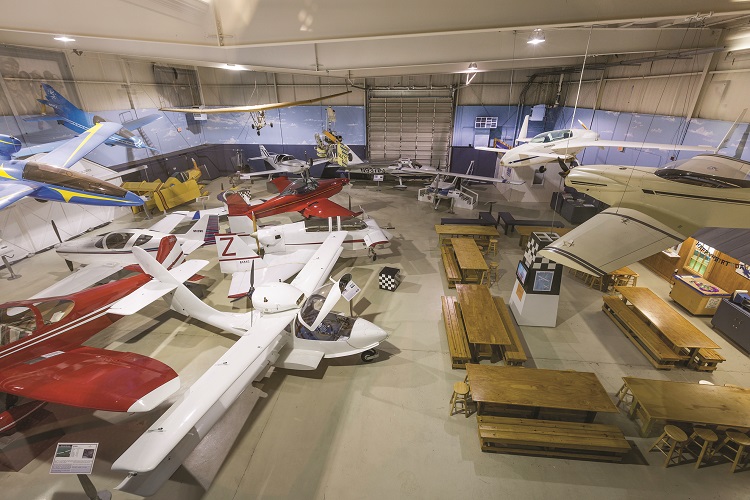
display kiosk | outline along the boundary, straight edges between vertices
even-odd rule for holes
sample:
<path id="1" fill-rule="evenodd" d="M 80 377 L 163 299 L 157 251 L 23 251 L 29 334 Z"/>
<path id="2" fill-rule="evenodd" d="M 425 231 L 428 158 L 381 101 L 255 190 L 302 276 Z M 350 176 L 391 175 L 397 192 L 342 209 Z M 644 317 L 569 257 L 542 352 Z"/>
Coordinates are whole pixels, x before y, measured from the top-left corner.
<path id="1" fill-rule="evenodd" d="M 509 305 L 519 325 L 555 327 L 559 302 L 560 285 L 563 266 L 555 262 L 537 255 L 540 250 L 559 238 L 558 233 L 548 232 L 533 232 L 530 237 L 525 250 L 523 258 L 518 264 L 516 270 L 516 281 L 511 296 Z"/>

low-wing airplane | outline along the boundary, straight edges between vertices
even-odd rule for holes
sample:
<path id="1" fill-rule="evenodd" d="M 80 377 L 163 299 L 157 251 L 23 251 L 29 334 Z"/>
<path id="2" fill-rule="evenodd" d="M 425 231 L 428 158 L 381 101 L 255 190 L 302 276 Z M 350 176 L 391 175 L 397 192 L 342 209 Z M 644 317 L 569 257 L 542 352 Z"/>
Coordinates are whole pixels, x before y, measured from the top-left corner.
<path id="1" fill-rule="evenodd" d="M 254 160 L 262 159 L 271 168 L 266 170 L 240 174 L 240 179 L 245 180 L 260 176 L 270 176 L 274 174 L 305 174 L 309 169 L 312 164 L 327 162 L 327 159 L 319 159 L 306 162 L 296 158 L 292 155 L 284 154 L 269 153 L 263 145 L 260 145 L 261 156 L 247 159 Z"/>
<path id="2" fill-rule="evenodd" d="M 186 218 L 187 212 L 181 212 L 168 215 L 147 229 L 128 228 L 64 242 L 57 245 L 56 250 L 57 254 L 68 262 L 72 268 L 71 262 L 87 265 L 105 264 L 109 269 L 116 265 L 121 267 L 138 264 L 132 252 L 134 248 L 141 248 L 148 252 L 157 252 L 160 244 Z M 219 229 L 218 215 L 203 215 L 183 234 L 174 234 L 183 249 L 185 256 L 205 244 L 212 244 Z"/>
<path id="3" fill-rule="evenodd" d="M 357 163 L 349 164 L 346 168 L 346 172 L 355 172 L 374 175 L 379 174 L 388 175 L 394 177 L 398 180 L 398 185 L 394 185 L 394 189 L 406 189 L 407 186 L 403 184 L 403 178 L 414 179 L 431 177 L 435 174 L 443 172 L 439 168 L 423 165 L 415 160 L 401 157 L 387 165 L 380 166 L 373 162 L 367 163 Z"/>
<path id="4" fill-rule="evenodd" d="M 342 245 L 344 250 L 357 251 L 365 249 L 372 260 L 376 259 L 376 250 L 389 248 L 392 236 L 388 231 L 381 229 L 374 219 L 368 218 L 362 220 L 358 218 L 344 219 L 313 219 L 287 224 L 269 226 L 255 230 L 247 216 L 230 217 L 230 226 L 235 233 L 220 234 L 216 236 L 217 250 L 221 271 L 233 274 L 228 296 L 233 299 L 245 296 L 251 288 L 251 280 L 255 284 L 260 284 L 286 280 L 301 270 L 332 231 L 347 231 Z M 254 245 L 264 254 L 262 258 L 253 249 Z"/>
<path id="5" fill-rule="evenodd" d="M 268 124 L 273 128 L 273 122 L 266 122 L 265 110 L 276 109 L 316 103 L 328 99 L 352 93 L 351 89 L 347 91 L 312 99 L 288 102 L 281 102 L 265 104 L 227 107 L 210 108 L 200 107 L 180 108 L 170 107 L 160 108 L 161 111 L 187 113 L 214 114 L 241 113 L 248 112 L 252 114 L 253 123 L 252 128 L 256 130 L 258 135 L 260 135 L 260 130 Z"/>
<path id="6" fill-rule="evenodd" d="M 136 353 L 114 351 L 82 345 L 89 339 L 121 318 L 112 309 L 113 305 L 151 280 L 150 275 L 140 274 L 75 293 L 65 293 L 55 285 L 53 295 L 47 289 L 31 299 L 0 304 L 0 392 L 10 395 L 10 404 L 0 414 L 0 433 L 11 433 L 21 421 L 48 402 L 90 409 L 120 412 L 146 412 L 156 407 L 180 387 L 180 381 L 176 372 L 162 362 Z M 192 261 L 166 271 L 174 281 L 181 283 L 195 274 L 205 262 Z M 162 262 L 176 261 L 180 250 L 173 237 L 160 246 L 155 260 Z M 32 400 L 16 406 L 19 397 Z M 169 293 L 165 284 L 161 291 Z M 156 300 L 158 296 L 143 304 Z"/>
<path id="7" fill-rule="evenodd" d="M 595 216 L 540 251 L 540 255 L 572 268 L 594 275 L 602 275 L 652 255 L 683 241 L 697 230 L 705 227 L 750 228 L 750 163 L 733 158 L 717 155 L 700 155 L 687 160 L 679 160 L 659 169 L 605 165 L 577 167 L 565 172 L 565 184 L 611 205 L 608 209 Z"/>
<path id="8" fill-rule="evenodd" d="M 120 128 L 119 124 L 107 122 L 100 122 L 88 129 L 79 136 L 68 141 L 42 157 L 32 160 L 19 160 L 5 159 L 0 162 L 0 210 L 25 197 L 32 197 L 40 200 L 103 206 L 141 206 L 144 202 L 140 197 L 118 186 L 85 174 L 70 170 L 72 166 L 105 141 L 116 130 Z M 15 143 L 11 143 L 3 152 L 15 148 Z"/>
<path id="9" fill-rule="evenodd" d="M 555 162 L 558 158 L 577 165 L 576 155 L 588 147 L 613 147 L 645 149 L 654 149 L 674 151 L 715 152 L 722 148 L 728 138 L 727 136 L 718 147 L 708 146 L 690 146 L 632 141 L 602 140 L 597 132 L 590 130 L 581 122 L 583 129 L 568 129 L 554 130 L 541 133 L 531 138 L 527 137 L 528 130 L 529 114 L 525 118 L 516 143 L 524 143 L 509 149 L 474 146 L 475 149 L 494 152 L 501 156 L 498 161 L 502 167 L 540 166 L 539 171 L 544 173 L 547 163 Z"/>
<path id="10" fill-rule="evenodd" d="M 55 121 L 76 133 L 81 134 L 97 124 L 106 121 L 103 117 L 81 110 L 66 99 L 50 85 L 43 83 L 41 85 L 45 98 L 37 100 L 45 106 L 53 108 L 55 115 L 42 115 L 25 118 L 24 121 Z M 120 124 L 118 128 L 110 134 L 104 143 L 110 146 L 118 145 L 133 148 L 155 149 L 148 146 L 142 138 L 132 132 L 160 118 L 157 113 Z M 35 152 L 42 152 L 37 148 Z"/>
<path id="11" fill-rule="evenodd" d="M 306 176 L 292 181 L 283 176 L 271 179 L 281 194 L 267 200 L 258 200 L 252 203 L 239 192 L 226 192 L 219 195 L 219 199 L 227 204 L 230 217 L 243 215 L 258 219 L 268 216 L 297 211 L 306 218 L 313 217 L 327 218 L 332 217 L 353 217 L 359 214 L 332 202 L 328 198 L 341 191 L 344 185 L 349 184 L 349 179 L 345 178 L 318 180 Z"/>
<path id="12" fill-rule="evenodd" d="M 142 288 L 145 296 L 162 281 L 175 291 L 164 296 L 173 310 L 239 337 L 238 341 L 225 353 L 140 437 L 113 463 L 112 470 L 128 471 L 128 476 L 116 489 L 145 496 L 152 494 L 169 478 L 223 414 L 252 382 L 264 378 L 272 366 L 304 370 L 315 369 L 323 358 L 341 357 L 361 353 L 364 360 L 372 359 L 372 350 L 387 338 L 386 331 L 361 318 L 353 318 L 332 312 L 350 278 L 346 275 L 322 288 L 342 250 L 343 232 L 332 232 L 291 284 L 279 282 L 257 286 L 252 295 L 254 311 L 242 314 L 219 312 L 201 301 L 141 249 L 134 250 L 142 268 L 155 277 L 155 283 Z M 123 312 L 131 312 L 140 306 L 136 303 L 131 307 L 123 300 Z"/>

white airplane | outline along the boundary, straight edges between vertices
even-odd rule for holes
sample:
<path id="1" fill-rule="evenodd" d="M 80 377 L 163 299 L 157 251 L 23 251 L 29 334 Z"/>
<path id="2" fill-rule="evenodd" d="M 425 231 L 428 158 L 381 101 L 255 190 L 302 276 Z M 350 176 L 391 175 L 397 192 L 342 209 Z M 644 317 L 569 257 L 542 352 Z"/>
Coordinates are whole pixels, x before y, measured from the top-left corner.
<path id="1" fill-rule="evenodd" d="M 578 167 L 564 173 L 566 185 L 607 203 L 610 207 L 540 251 L 540 255 L 572 268 L 594 275 L 602 275 L 647 257 L 683 241 L 697 230 L 705 227 L 750 228 L 750 163 L 733 158 L 717 155 L 700 155 L 693 158 L 674 162 L 660 169 L 606 165 Z"/>
<path id="2" fill-rule="evenodd" d="M 262 159 L 272 169 L 268 170 L 240 174 L 240 179 L 247 180 L 260 176 L 270 176 L 274 174 L 302 174 L 308 171 L 311 166 L 315 164 L 327 162 L 327 158 L 311 160 L 309 163 L 296 158 L 292 155 L 284 154 L 269 153 L 263 145 L 260 145 L 261 156 L 247 159 L 250 160 L 257 160 Z"/>
<path id="3" fill-rule="evenodd" d="M 236 232 L 216 235 L 216 245 L 221 271 L 226 274 L 231 273 L 232 279 L 228 295 L 231 298 L 239 298 L 248 294 L 255 284 L 284 281 L 300 271 L 332 231 L 347 231 L 342 245 L 344 250 L 357 251 L 366 250 L 373 261 L 377 258 L 375 251 L 389 247 L 392 234 L 380 227 L 374 219 L 313 219 L 287 224 L 263 227 L 254 231 L 248 223 L 250 219 L 244 216 L 230 217 L 230 227 Z M 251 247 L 256 245 L 263 254 L 262 258 Z"/>
<path id="4" fill-rule="evenodd" d="M 475 147 L 475 149 L 495 152 L 500 156 L 499 164 L 504 167 L 540 166 L 539 171 L 543 173 L 546 169 L 545 165 L 558 159 L 577 165 L 576 155 L 588 147 L 612 147 L 677 151 L 711 152 L 715 153 L 722 148 L 729 136 L 725 137 L 718 147 L 708 146 L 689 146 L 631 141 L 602 140 L 597 132 L 590 130 L 581 122 L 583 129 L 563 129 L 544 132 L 531 138 L 527 138 L 528 130 L 529 114 L 525 118 L 516 143 L 524 143 L 508 149 L 485 147 Z"/>
<path id="5" fill-rule="evenodd" d="M 155 279 L 149 285 L 141 288 L 141 299 L 133 299 L 114 305 L 116 313 L 137 311 L 142 307 L 141 303 L 157 294 L 163 295 L 173 310 L 239 337 L 238 341 L 231 347 L 140 437 L 113 463 L 112 470 L 128 471 L 128 477 L 116 488 L 143 496 L 152 495 L 171 476 L 230 406 L 251 383 L 268 375 L 271 366 L 305 370 L 315 369 L 323 358 L 332 358 L 363 353 L 363 359 L 373 359 L 371 350 L 387 338 L 386 331 L 363 319 L 348 317 L 332 312 L 350 278 L 348 274 L 322 288 L 342 250 L 343 231 L 330 234 L 303 269 L 291 283 L 270 283 L 256 287 L 252 297 L 254 311 L 242 314 L 223 312 L 214 309 L 201 301 L 171 275 L 146 252 L 136 247 L 134 252 L 142 268 Z"/>
<path id="6" fill-rule="evenodd" d="M 66 241 L 57 245 L 56 252 L 67 261 L 72 271 L 72 262 L 87 265 L 101 265 L 111 268 L 115 266 L 120 268 L 138 263 L 133 254 L 133 248 L 141 248 L 148 252 L 157 253 L 161 240 L 170 235 L 174 228 L 184 220 L 188 212 L 178 212 L 166 216 L 147 229 L 126 229 L 100 234 L 95 236 Z M 213 243 L 215 234 L 219 231 L 218 215 L 203 215 L 183 234 L 175 234 L 186 256 L 206 243 Z"/>
<path id="7" fill-rule="evenodd" d="M 439 168 L 423 165 L 415 160 L 402 157 L 393 162 L 388 165 L 380 166 L 374 163 L 366 163 L 350 164 L 345 168 L 349 172 L 357 172 L 365 174 L 379 174 L 388 175 L 396 178 L 399 183 L 393 189 L 406 189 L 407 186 L 403 184 L 403 178 L 420 178 L 429 177 L 433 174 L 442 172 Z"/>

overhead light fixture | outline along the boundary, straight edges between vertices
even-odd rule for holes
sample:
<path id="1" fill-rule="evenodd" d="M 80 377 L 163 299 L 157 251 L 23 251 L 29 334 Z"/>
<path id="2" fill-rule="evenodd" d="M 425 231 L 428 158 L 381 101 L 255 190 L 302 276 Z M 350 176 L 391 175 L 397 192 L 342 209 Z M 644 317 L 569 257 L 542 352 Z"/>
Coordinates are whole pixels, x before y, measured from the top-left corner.
<path id="1" fill-rule="evenodd" d="M 536 45 L 545 42 L 546 40 L 544 33 L 542 29 L 537 28 L 531 33 L 527 42 L 529 44 Z"/>
<path id="2" fill-rule="evenodd" d="M 222 67 L 225 69 L 235 71 L 241 71 L 245 69 L 244 67 L 229 63 L 227 63 Z"/>
<path id="3" fill-rule="evenodd" d="M 64 42 L 73 42 L 77 41 L 73 38 L 65 36 L 58 36 L 53 38 L 55 39 L 53 40 Z"/>
<path id="4" fill-rule="evenodd" d="M 477 72 L 479 71 L 476 62 L 471 62 L 468 67 L 467 74 L 466 85 L 468 86 L 476 76 Z"/>

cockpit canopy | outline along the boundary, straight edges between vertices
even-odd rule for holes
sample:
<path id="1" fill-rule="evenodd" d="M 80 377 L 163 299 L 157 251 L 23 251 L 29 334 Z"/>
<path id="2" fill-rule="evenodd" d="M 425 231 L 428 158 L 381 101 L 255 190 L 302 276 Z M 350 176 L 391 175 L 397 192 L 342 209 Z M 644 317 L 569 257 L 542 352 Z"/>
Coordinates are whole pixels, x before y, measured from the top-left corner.
<path id="1" fill-rule="evenodd" d="M 309 193 L 317 189 L 319 184 L 312 178 L 304 179 L 301 178 L 296 180 L 291 183 L 281 192 L 281 196 L 290 195 L 299 195 Z"/>
<path id="2" fill-rule="evenodd" d="M 700 155 L 693 158 L 675 161 L 656 171 L 655 175 L 667 180 L 704 187 L 717 188 L 750 188 L 750 163 L 738 159 L 715 155 Z"/>
<path id="3" fill-rule="evenodd" d="M 279 154 L 277 157 L 277 162 L 283 162 L 287 161 L 294 160 L 294 157 L 290 155 L 284 154 Z"/>
<path id="4" fill-rule="evenodd" d="M 126 190 L 114 185 L 84 174 L 66 169 L 44 164 L 32 162 L 28 162 L 24 168 L 23 177 L 26 180 L 48 184 L 56 186 L 110 196 L 125 198 L 127 194 Z"/>
<path id="5" fill-rule="evenodd" d="M 572 130 L 565 129 L 563 130 L 555 130 L 539 134 L 533 137 L 530 142 L 533 143 L 545 143 L 554 141 L 562 139 L 567 139 L 572 138 L 573 134 Z"/>
<path id="6" fill-rule="evenodd" d="M 295 323 L 295 335 L 299 338 L 309 340 L 327 341 L 346 340 L 351 335 L 354 319 L 334 312 L 329 312 L 318 326 L 313 330 L 309 329 L 305 324 L 312 326 L 320 314 L 326 300 L 333 287 L 339 285 L 330 282 L 317 290 L 314 294 L 310 295 L 301 308 Z"/>

